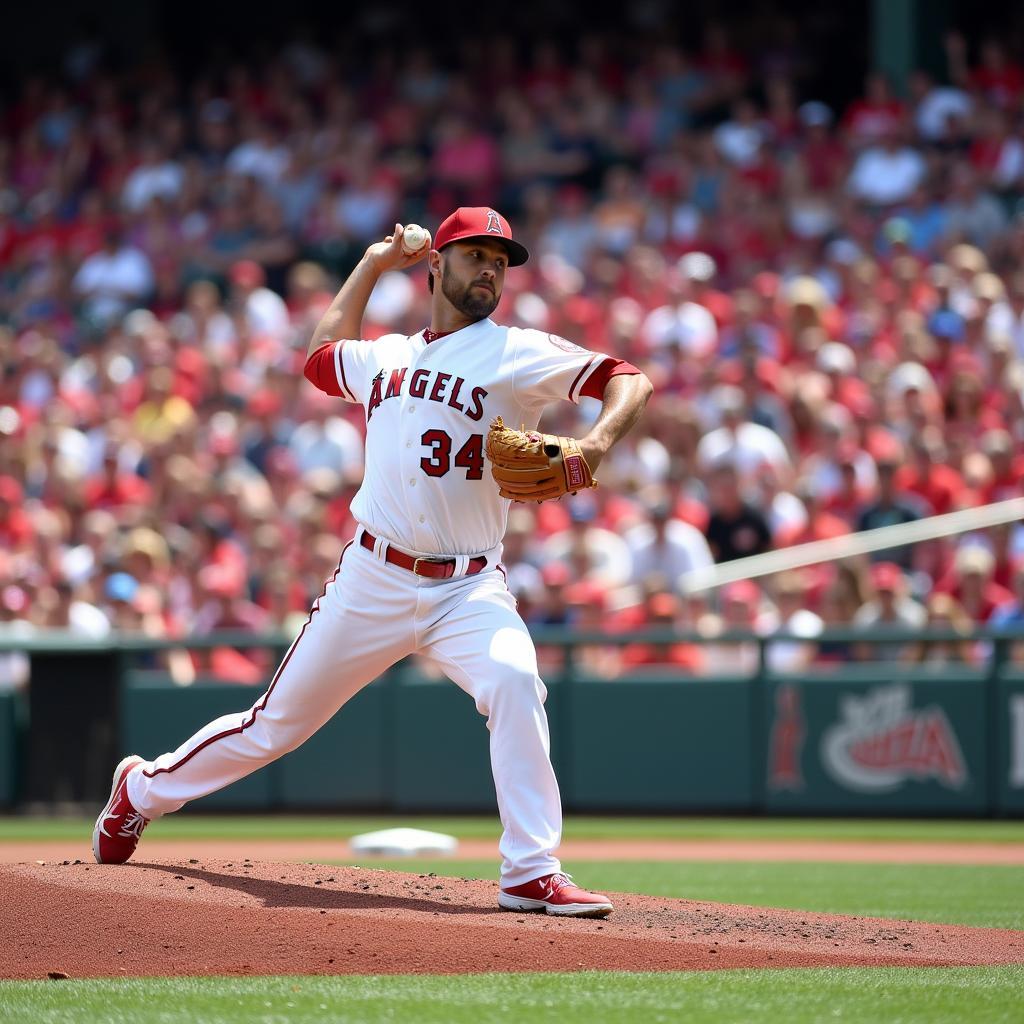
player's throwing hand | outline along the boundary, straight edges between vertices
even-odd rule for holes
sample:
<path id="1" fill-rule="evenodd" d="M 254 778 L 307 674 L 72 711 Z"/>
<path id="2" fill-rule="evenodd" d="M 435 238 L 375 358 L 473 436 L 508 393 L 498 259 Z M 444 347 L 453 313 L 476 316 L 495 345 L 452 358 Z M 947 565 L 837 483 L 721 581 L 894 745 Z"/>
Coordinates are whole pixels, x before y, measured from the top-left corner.
<path id="1" fill-rule="evenodd" d="M 432 242 L 429 232 L 425 232 L 427 236 L 426 242 L 416 251 L 408 255 L 403 248 L 404 225 L 396 224 L 393 233 L 386 236 L 383 241 L 371 244 L 366 251 L 366 256 L 380 273 L 396 270 L 403 270 L 414 265 L 423 259 L 430 251 Z"/>

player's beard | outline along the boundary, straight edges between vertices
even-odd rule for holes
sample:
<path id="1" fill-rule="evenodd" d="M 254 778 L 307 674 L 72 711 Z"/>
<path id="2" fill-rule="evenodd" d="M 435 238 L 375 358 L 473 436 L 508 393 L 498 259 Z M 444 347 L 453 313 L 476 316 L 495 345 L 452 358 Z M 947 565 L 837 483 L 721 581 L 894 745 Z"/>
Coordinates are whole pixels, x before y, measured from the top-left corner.
<path id="1" fill-rule="evenodd" d="M 456 277 L 446 264 L 442 270 L 441 285 L 442 293 L 457 310 L 469 318 L 476 320 L 482 319 L 490 315 L 498 305 L 498 296 L 496 290 L 492 292 L 482 288 L 475 288 L 476 281 L 464 286 Z"/>

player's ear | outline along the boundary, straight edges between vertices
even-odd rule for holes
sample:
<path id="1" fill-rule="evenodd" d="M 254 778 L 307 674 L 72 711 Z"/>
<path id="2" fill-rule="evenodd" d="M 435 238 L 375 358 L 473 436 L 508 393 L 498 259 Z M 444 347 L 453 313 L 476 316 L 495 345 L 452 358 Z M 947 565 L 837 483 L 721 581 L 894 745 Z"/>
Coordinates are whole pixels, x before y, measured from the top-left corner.
<path id="1" fill-rule="evenodd" d="M 434 290 L 434 283 L 435 275 L 440 277 L 440 263 L 441 255 L 439 251 L 432 249 L 428 254 L 427 258 L 428 278 L 428 288 L 432 294 Z"/>

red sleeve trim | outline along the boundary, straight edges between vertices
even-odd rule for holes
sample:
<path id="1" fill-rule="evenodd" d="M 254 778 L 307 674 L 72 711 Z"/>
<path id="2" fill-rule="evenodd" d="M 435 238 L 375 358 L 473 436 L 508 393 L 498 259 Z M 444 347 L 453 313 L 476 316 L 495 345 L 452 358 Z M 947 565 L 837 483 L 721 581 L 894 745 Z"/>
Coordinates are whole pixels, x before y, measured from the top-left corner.
<path id="1" fill-rule="evenodd" d="M 574 401 L 574 391 L 579 383 L 593 363 L 597 356 L 592 356 L 582 368 L 573 381 L 568 393 L 568 398 L 570 401 Z"/>
<path id="2" fill-rule="evenodd" d="M 344 366 L 343 354 L 343 350 L 346 340 L 339 341 L 335 350 L 335 355 L 336 375 L 340 381 L 341 385 L 353 402 L 356 401 L 355 395 L 347 384 Z"/>
<path id="3" fill-rule="evenodd" d="M 304 376 L 320 390 L 334 397 L 346 398 L 356 401 L 345 380 L 343 364 L 340 358 L 340 343 L 330 342 L 324 344 L 309 356 L 304 367 Z"/>
<path id="4" fill-rule="evenodd" d="M 315 386 L 320 390 L 334 397 L 344 397 L 337 375 L 334 362 L 334 343 L 328 343 L 323 345 L 315 351 L 307 358 L 304 368 L 304 376 Z"/>
<path id="5" fill-rule="evenodd" d="M 604 391 L 609 380 L 615 375 L 634 375 L 642 372 L 631 363 L 610 357 L 605 357 L 603 361 L 590 376 L 580 390 L 579 396 L 594 398 L 599 400 L 603 398 Z"/>

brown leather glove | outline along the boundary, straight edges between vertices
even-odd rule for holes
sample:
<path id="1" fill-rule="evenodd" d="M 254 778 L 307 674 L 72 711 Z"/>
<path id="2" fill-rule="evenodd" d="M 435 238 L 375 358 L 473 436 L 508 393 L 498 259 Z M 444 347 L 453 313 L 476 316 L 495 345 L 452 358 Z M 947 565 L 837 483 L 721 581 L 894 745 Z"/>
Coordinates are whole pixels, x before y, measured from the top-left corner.
<path id="1" fill-rule="evenodd" d="M 500 416 L 492 420 L 486 442 L 486 454 L 491 464 L 492 476 L 498 484 L 501 496 L 512 500 L 540 502 L 597 486 L 576 439 L 531 431 L 516 430 L 506 427 Z"/>

